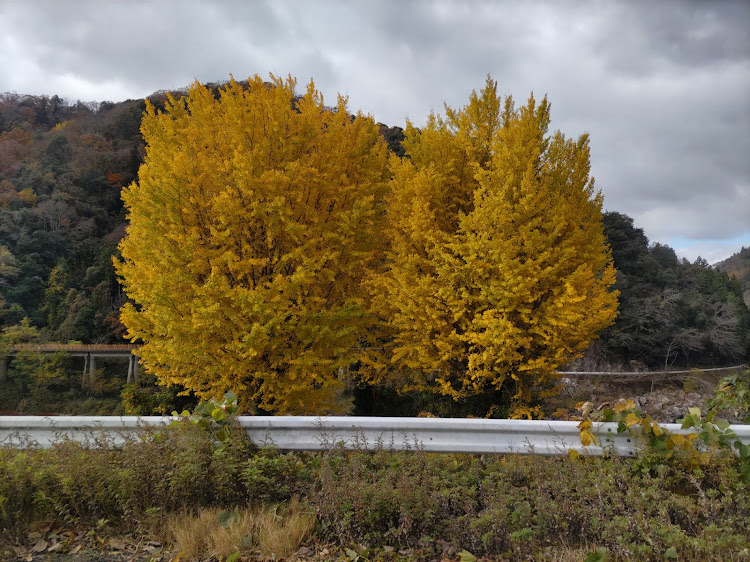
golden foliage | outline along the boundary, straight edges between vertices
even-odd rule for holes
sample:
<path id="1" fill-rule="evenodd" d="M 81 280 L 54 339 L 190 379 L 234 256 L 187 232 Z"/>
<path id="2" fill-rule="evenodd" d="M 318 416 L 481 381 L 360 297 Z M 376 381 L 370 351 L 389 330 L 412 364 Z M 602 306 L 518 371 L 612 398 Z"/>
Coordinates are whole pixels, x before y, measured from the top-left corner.
<path id="1" fill-rule="evenodd" d="M 618 293 L 611 290 L 615 274 L 601 224 L 602 199 L 590 176 L 588 135 L 569 141 L 560 132 L 547 136 L 550 108 L 546 99 L 538 104 L 532 95 L 526 105 L 516 110 L 510 97 L 501 102 L 495 82 L 488 77 L 485 88 L 460 110 L 446 108 L 447 120 L 432 115 L 422 131 L 407 126 L 405 146 L 408 159 L 390 161 L 393 176 L 387 201 L 389 246 L 386 269 L 370 276 L 374 310 L 383 316 L 386 330 L 380 352 L 372 351 L 366 361 L 373 381 L 390 382 L 401 389 L 428 389 L 457 399 L 505 387 L 512 387 L 519 415 L 532 415 L 522 408 L 555 379 L 557 367 L 580 355 L 592 338 L 615 319 Z"/>
<path id="2" fill-rule="evenodd" d="M 512 390 L 516 417 L 538 417 L 542 412 L 530 402 L 551 392 L 558 366 L 580 355 L 593 337 L 614 320 L 617 304 L 614 273 L 601 222 L 601 196 L 590 177 L 588 136 L 571 141 L 558 132 L 548 136 L 549 103 L 532 98 L 518 110 L 510 97 L 502 101 L 492 80 L 459 111 L 446 107 L 446 118 L 432 114 L 423 130 L 408 124 L 404 145 L 408 158 L 387 157 L 373 119 L 359 115 L 352 120 L 342 99 L 329 111 L 311 81 L 304 96 L 296 100 L 292 78 L 267 84 L 256 76 L 245 89 L 233 81 L 217 97 L 196 82 L 185 100 L 168 99 L 164 113 L 148 106 L 142 128 L 148 151 L 137 182 L 125 189 L 123 196 L 131 222 L 117 267 L 133 304 L 124 306 L 122 317 L 130 338 L 144 341 L 141 353 L 145 368 L 166 384 L 179 383 L 206 399 L 234 389 L 245 412 L 256 408 L 281 413 L 319 413 L 343 407 L 336 397 L 348 368 L 360 361 L 360 375 L 375 383 L 388 383 L 401 390 L 429 390 L 458 399 L 490 391 Z"/>
<path id="3" fill-rule="evenodd" d="M 294 98 L 295 80 L 275 78 L 271 85 L 254 76 L 245 89 L 233 80 L 216 96 L 196 82 L 184 99 L 169 98 L 163 113 L 149 104 L 141 126 L 147 153 L 137 181 L 122 191 L 130 224 L 120 247 L 123 259 L 115 263 L 131 302 L 121 310 L 130 339 L 144 341 L 140 353 L 146 370 L 156 375 L 163 384 L 179 383 L 203 398 L 219 397 L 230 388 L 238 394 L 244 412 L 257 407 L 278 413 L 316 413 L 335 410 L 340 374 L 358 358 L 358 341 L 374 321 L 367 308 L 360 282 L 364 272 L 382 257 L 382 237 L 378 234 L 385 181 L 386 148 L 371 117 L 350 117 L 345 100 L 339 97 L 336 108 L 328 109 L 311 81 L 301 99 Z"/>

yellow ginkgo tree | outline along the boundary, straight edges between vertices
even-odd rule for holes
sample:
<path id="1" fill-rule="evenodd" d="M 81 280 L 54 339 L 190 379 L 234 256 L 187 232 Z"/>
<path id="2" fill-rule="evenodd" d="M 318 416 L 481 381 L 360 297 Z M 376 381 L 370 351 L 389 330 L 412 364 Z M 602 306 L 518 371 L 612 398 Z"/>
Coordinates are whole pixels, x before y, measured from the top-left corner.
<path id="1" fill-rule="evenodd" d="M 164 384 L 178 383 L 203 398 L 217 398 L 230 389 L 239 395 L 241 409 L 286 413 L 316 413 L 337 410 L 336 395 L 348 366 L 357 360 L 362 339 L 374 322 L 361 283 L 364 273 L 382 261 L 383 237 L 379 235 L 386 178 L 386 148 L 371 117 L 348 114 L 344 98 L 329 109 L 311 81 L 304 96 L 294 96 L 295 80 L 272 77 L 271 84 L 256 76 L 243 86 L 233 80 L 216 94 L 196 82 L 183 99 L 170 98 L 163 112 L 148 105 L 141 127 L 147 150 L 137 181 L 122 191 L 130 223 L 116 267 L 131 302 L 122 309 L 122 319 L 132 340 L 144 342 L 139 352 L 144 366 Z"/>
<path id="2" fill-rule="evenodd" d="M 458 399 L 489 392 L 510 391 L 516 415 L 530 415 L 529 404 L 554 385 L 557 367 L 581 355 L 590 341 L 616 318 L 617 294 L 611 287 L 616 277 L 602 227 L 602 198 L 590 176 L 588 136 L 568 140 L 561 133 L 547 134 L 550 110 L 546 97 L 540 104 L 532 96 L 526 105 L 516 110 L 511 98 L 500 100 L 495 82 L 488 78 L 485 88 L 460 110 L 447 109 L 447 119 L 432 116 L 423 130 L 406 127 L 405 160 L 391 159 L 392 181 L 387 201 L 389 246 L 385 268 L 370 276 L 374 311 L 381 315 L 385 326 L 381 344 L 369 354 L 366 364 L 374 382 L 393 384 L 400 389 L 429 390 Z"/>

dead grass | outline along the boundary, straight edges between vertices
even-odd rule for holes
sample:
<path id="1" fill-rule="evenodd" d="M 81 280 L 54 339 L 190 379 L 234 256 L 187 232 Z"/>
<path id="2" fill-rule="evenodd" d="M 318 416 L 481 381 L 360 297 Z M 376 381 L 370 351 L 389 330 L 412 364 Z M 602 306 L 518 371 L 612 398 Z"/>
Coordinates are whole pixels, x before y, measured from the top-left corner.
<path id="1" fill-rule="evenodd" d="M 181 555 L 181 560 L 202 560 L 213 557 L 220 559 L 224 559 L 236 552 L 243 554 L 254 552 L 261 555 L 265 559 L 275 559 L 289 556 L 299 549 L 302 543 L 312 532 L 315 522 L 315 515 L 295 497 L 287 505 L 268 508 L 257 508 L 237 509 L 227 512 L 217 508 L 202 509 L 196 514 L 183 514 L 172 517 L 168 522 L 168 528 Z"/>

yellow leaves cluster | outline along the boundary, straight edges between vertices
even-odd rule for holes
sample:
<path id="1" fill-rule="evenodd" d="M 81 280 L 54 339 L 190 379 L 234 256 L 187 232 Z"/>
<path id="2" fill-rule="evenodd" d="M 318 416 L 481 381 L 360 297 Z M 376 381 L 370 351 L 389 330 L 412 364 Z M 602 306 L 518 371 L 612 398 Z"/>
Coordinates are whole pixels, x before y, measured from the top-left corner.
<path id="1" fill-rule="evenodd" d="M 598 446 L 598 444 L 593 434 L 592 429 L 592 424 L 591 420 L 586 419 L 579 423 L 577 427 L 580 429 L 580 436 L 581 442 L 584 446 L 588 446 L 592 443 Z"/>
<path id="2" fill-rule="evenodd" d="M 467 106 L 457 111 L 446 107 L 446 119 L 432 115 L 422 131 L 408 125 L 404 145 L 409 159 L 392 163 L 393 176 L 387 200 L 387 232 L 390 242 L 385 269 L 370 277 L 374 310 L 384 317 L 383 352 L 372 363 L 380 367 L 373 378 L 410 388 L 428 389 L 457 399 L 507 387 L 512 387 L 517 416 L 529 415 L 524 407 L 543 392 L 548 393 L 557 367 L 580 355 L 594 336 L 615 319 L 618 293 L 611 290 L 615 274 L 601 224 L 601 196 L 590 177 L 588 136 L 569 141 L 560 132 L 548 137 L 549 105 L 546 99 L 537 104 L 532 95 L 527 104 L 516 111 L 512 99 L 500 100 L 495 82 L 489 79 L 480 94 L 473 93 Z"/>
<path id="3" fill-rule="evenodd" d="M 142 340 L 141 356 L 146 368 L 164 383 L 179 383 L 206 399 L 234 389 L 243 409 L 291 413 L 336 411 L 341 372 L 356 361 L 358 341 L 375 321 L 367 312 L 361 281 L 364 272 L 381 259 L 383 241 L 376 233 L 382 218 L 382 199 L 386 184 L 386 149 L 371 118 L 360 115 L 352 120 L 341 97 L 333 109 L 326 107 L 311 81 L 303 97 L 295 97 L 295 80 L 274 78 L 270 85 L 256 76 L 244 87 L 232 80 L 217 96 L 196 82 L 185 99 L 169 99 L 162 113 L 149 104 L 142 125 L 147 154 L 137 181 L 122 192 L 131 226 L 120 246 L 123 258 L 116 265 L 132 303 L 121 312 L 130 338 Z"/>

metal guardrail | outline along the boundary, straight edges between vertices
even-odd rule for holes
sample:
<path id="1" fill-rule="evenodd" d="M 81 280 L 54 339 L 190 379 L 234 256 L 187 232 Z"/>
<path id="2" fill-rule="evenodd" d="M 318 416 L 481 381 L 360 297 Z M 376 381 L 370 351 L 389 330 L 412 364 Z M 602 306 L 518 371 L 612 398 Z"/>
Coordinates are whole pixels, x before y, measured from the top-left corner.
<path id="1" fill-rule="evenodd" d="M 437 453 L 501 454 L 506 453 L 552 455 L 566 454 L 571 448 L 584 455 L 600 455 L 606 450 L 620 456 L 635 456 L 639 447 L 638 440 L 628 433 L 618 434 L 616 423 L 593 423 L 593 432 L 600 446 L 582 446 L 577 421 L 457 419 L 447 418 L 315 417 L 293 416 L 239 416 L 238 420 L 256 446 L 273 445 L 284 451 L 322 451 L 341 444 L 348 449 L 374 450 L 379 447 L 396 450 L 420 450 Z M 110 446 L 119 446 L 129 439 L 136 438 L 141 429 L 165 427 L 175 419 L 171 417 L 0 416 L 0 445 L 20 447 L 36 446 L 46 447 L 65 439 L 92 444 L 102 440 Z M 735 425 L 731 428 L 745 444 L 750 444 L 750 425 Z M 664 428 L 675 433 L 687 433 L 693 430 L 682 430 L 679 424 L 662 424 Z"/>
<path id="2" fill-rule="evenodd" d="M 563 376 L 635 376 L 643 377 L 656 376 L 685 375 L 699 375 L 705 373 L 739 370 L 747 368 L 749 364 L 742 364 L 734 366 L 715 368 L 695 368 L 687 370 L 673 370 L 651 371 L 557 371 L 557 373 Z"/>

